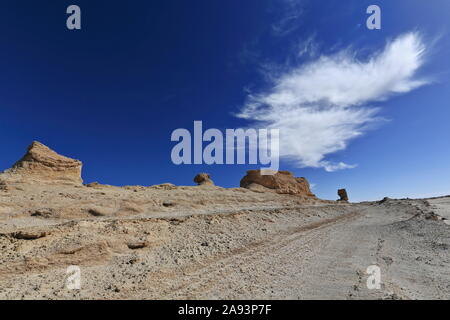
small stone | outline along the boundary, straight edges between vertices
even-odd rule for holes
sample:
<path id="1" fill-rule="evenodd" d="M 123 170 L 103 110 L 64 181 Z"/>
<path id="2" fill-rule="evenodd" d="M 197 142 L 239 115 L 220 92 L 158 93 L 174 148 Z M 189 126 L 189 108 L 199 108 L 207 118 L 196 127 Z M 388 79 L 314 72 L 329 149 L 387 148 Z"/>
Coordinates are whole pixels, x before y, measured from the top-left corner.
<path id="1" fill-rule="evenodd" d="M 47 236 L 47 234 L 46 232 L 38 231 L 20 231 L 13 233 L 12 236 L 17 239 L 26 240 L 35 240 Z"/>
<path id="2" fill-rule="evenodd" d="M 201 174 L 197 174 L 194 178 L 194 182 L 198 184 L 196 185 L 209 185 L 214 186 L 214 182 L 211 179 L 210 175 L 206 173 L 199 173 Z"/>

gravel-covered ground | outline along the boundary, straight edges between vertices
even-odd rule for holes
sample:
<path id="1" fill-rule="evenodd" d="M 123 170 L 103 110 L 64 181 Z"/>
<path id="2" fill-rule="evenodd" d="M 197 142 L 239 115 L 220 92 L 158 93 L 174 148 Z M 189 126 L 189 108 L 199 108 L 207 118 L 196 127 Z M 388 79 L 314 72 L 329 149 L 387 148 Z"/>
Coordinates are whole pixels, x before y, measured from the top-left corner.
<path id="1" fill-rule="evenodd" d="M 294 196 L 258 193 L 243 189 L 224 189 L 216 187 L 176 187 L 168 185 L 152 187 L 116 187 L 96 185 L 90 187 L 60 186 L 19 186 L 0 192 L 0 298 L 7 299 L 255 299 L 450 299 L 450 226 L 445 218 L 450 209 L 450 197 L 425 200 L 390 200 L 353 204 L 304 199 Z M 81 272 L 81 288 L 73 291 L 67 288 L 67 267 L 77 265 Z M 367 268 L 372 265 L 380 267 L 381 289 L 367 289 Z"/>

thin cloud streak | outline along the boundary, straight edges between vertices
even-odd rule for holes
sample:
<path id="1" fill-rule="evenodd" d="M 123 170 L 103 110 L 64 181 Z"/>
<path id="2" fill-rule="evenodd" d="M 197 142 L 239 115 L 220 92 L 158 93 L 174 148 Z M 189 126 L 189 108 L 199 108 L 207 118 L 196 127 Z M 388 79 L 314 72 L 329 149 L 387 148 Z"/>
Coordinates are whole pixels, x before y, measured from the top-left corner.
<path id="1" fill-rule="evenodd" d="M 299 0 L 281 0 L 279 4 L 281 8 L 281 16 L 278 21 L 272 24 L 272 29 L 273 35 L 280 37 L 285 36 L 289 34 L 294 31 L 300 27 L 300 18 L 303 13 L 303 1 Z"/>

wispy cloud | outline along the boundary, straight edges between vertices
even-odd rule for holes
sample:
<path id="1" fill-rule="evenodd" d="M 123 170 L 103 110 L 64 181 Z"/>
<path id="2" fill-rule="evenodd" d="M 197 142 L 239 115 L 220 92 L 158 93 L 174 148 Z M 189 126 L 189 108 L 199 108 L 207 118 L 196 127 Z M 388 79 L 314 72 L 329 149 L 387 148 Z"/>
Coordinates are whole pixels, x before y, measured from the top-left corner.
<path id="1" fill-rule="evenodd" d="M 278 10 L 280 10 L 280 17 L 276 22 L 272 24 L 272 30 L 274 35 L 279 36 L 284 36 L 299 28 L 301 24 L 300 23 L 300 18 L 304 10 L 303 7 L 303 0 L 280 0 Z"/>
<path id="2" fill-rule="evenodd" d="M 316 41 L 315 42 L 316 35 L 314 34 L 305 39 L 299 42 L 298 43 L 296 47 L 296 54 L 298 58 L 305 57 L 305 56 L 310 58 L 315 57 L 316 57 L 319 51 L 319 47 Z"/>
<path id="3" fill-rule="evenodd" d="M 387 43 L 385 48 L 363 61 L 356 59 L 356 53 L 350 50 L 345 50 L 331 56 L 322 56 L 316 60 L 290 69 L 284 72 L 268 76 L 273 82 L 268 90 L 254 94 L 249 94 L 247 101 L 238 116 L 255 121 L 263 127 L 280 129 L 280 155 L 294 161 L 301 167 L 321 167 L 330 172 L 356 166 L 343 163 L 334 163 L 327 160 L 325 156 L 346 149 L 351 140 L 365 133 L 370 125 L 377 119 L 378 109 L 370 106 L 371 103 L 385 100 L 394 94 L 406 93 L 428 83 L 427 79 L 418 79 L 415 74 L 424 62 L 425 47 L 418 33 L 407 33 Z"/>

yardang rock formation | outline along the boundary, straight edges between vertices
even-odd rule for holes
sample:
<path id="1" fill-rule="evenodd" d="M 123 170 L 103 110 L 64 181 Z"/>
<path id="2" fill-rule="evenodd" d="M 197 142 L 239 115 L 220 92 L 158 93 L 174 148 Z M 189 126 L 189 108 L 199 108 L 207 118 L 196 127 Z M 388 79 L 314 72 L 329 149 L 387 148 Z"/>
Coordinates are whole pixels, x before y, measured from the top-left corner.
<path id="1" fill-rule="evenodd" d="M 9 169 L 0 174 L 0 186 L 6 190 L 8 185 L 17 184 L 52 184 L 56 185 L 63 184 L 81 185 L 83 181 L 81 177 L 82 163 L 81 161 L 62 156 L 41 143 L 34 141 L 28 148 L 26 154 Z M 280 171 L 272 175 L 261 175 L 261 170 L 249 170 L 247 174 L 240 182 L 241 187 L 257 192 L 263 193 L 268 192 L 272 193 L 293 195 L 316 199 L 315 195 L 310 191 L 310 187 L 308 181 L 304 178 L 300 178 L 294 177 L 292 173 L 288 171 Z M 210 175 L 206 173 L 200 173 L 193 180 L 200 186 L 214 186 L 214 182 L 211 179 Z M 98 183 L 93 183 L 86 186 L 95 188 L 96 186 L 101 187 Z"/>
<path id="2" fill-rule="evenodd" d="M 288 171 L 280 171 L 273 175 L 261 175 L 261 170 L 249 170 L 244 178 L 240 181 L 240 186 L 257 192 L 274 192 L 280 194 L 284 194 L 297 195 L 316 198 L 315 196 L 310 190 L 309 182 L 304 177 L 298 178 L 294 177 L 292 173 Z"/>
<path id="3" fill-rule="evenodd" d="M 73 159 L 60 155 L 46 146 L 39 142 L 35 141 L 29 146 L 25 155 L 9 169 L 0 174 L 0 184 L 5 185 L 13 183 L 19 183 L 54 184 L 58 183 L 67 184 L 82 184 L 81 172 L 82 168 L 82 162 L 78 160 Z"/>
<path id="4" fill-rule="evenodd" d="M 198 184 L 197 185 L 201 186 L 202 185 L 207 185 L 214 186 L 214 182 L 211 179 L 210 175 L 206 173 L 200 173 L 194 177 L 194 182 Z"/>
<path id="5" fill-rule="evenodd" d="M 339 189 L 337 193 L 340 198 L 338 201 L 348 202 L 349 200 L 348 195 L 346 189 Z"/>

